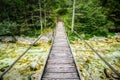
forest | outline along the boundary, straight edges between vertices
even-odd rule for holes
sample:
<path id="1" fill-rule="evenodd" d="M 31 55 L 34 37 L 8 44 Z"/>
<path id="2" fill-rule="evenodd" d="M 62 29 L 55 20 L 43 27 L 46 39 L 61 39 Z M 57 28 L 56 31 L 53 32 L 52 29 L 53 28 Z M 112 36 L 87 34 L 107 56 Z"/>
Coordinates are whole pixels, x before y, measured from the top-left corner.
<path id="1" fill-rule="evenodd" d="M 63 1 L 57 0 L 53 1 L 49 0 L 1 0 L 0 5 L 0 29 L 1 31 L 0 35 L 28 35 L 32 36 L 34 33 L 34 35 L 38 35 L 43 29 L 48 28 L 52 28 L 55 26 L 56 22 L 56 18 L 57 16 L 61 16 L 64 20 L 62 20 L 66 23 L 66 27 L 69 26 L 69 27 L 71 26 L 72 16 L 72 9 L 73 1 L 71 0 L 61 0 Z M 86 39 L 88 37 L 92 37 L 93 35 L 100 36 L 106 36 L 110 34 L 112 35 L 113 34 L 120 31 L 120 1 L 118 0 L 76 0 L 75 9 L 75 17 L 74 30 L 78 32 L 80 34 L 84 33 L 86 35 Z"/>
<path id="2" fill-rule="evenodd" d="M 120 21 L 120 0 L 0 0 L 0 74 L 15 61 L 31 44 L 36 38 L 43 34 L 42 39 L 41 39 L 35 44 L 32 47 L 25 56 L 19 60 L 13 68 L 5 75 L 4 80 L 37 80 L 39 79 L 35 79 L 39 72 L 40 75 L 41 70 L 44 65 L 44 62 L 49 54 L 49 50 L 52 43 L 53 30 L 54 31 L 55 31 L 57 22 L 59 21 L 64 22 L 66 32 L 72 48 L 73 53 L 77 62 L 78 67 L 81 68 L 81 75 L 83 79 L 84 80 L 119 80 L 119 78 L 115 76 L 111 70 L 97 57 L 94 56 L 96 56 L 87 46 L 84 42 L 83 40 L 87 41 L 94 49 L 98 52 L 119 72 L 120 72 Z M 12 76 L 13 73 L 15 75 L 16 72 L 17 76 Z M 80 35 L 82 38 L 81 40 L 79 37 Z M 87 72 L 88 76 L 85 76 Z M 95 68 L 96 71 L 92 70 Z M 90 79 L 91 75 L 93 77 Z M 37 66 L 32 66 L 35 65 Z M 95 75 L 98 74 L 100 75 Z"/>

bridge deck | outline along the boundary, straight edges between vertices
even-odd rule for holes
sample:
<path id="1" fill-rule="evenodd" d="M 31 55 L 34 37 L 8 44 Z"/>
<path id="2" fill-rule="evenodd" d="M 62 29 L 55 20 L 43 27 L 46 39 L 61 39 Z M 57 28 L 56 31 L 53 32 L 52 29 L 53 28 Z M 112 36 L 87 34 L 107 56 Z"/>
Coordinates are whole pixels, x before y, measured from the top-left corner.
<path id="1" fill-rule="evenodd" d="M 80 78 L 78 74 L 77 68 L 76 68 L 72 53 L 71 52 L 68 41 L 67 42 L 67 38 L 63 23 L 62 22 L 58 22 L 56 29 L 56 32 L 55 37 L 53 43 L 52 49 L 50 53 L 49 57 L 47 61 L 46 68 L 45 66 L 44 72 L 42 78 L 42 80 L 80 80 Z"/>

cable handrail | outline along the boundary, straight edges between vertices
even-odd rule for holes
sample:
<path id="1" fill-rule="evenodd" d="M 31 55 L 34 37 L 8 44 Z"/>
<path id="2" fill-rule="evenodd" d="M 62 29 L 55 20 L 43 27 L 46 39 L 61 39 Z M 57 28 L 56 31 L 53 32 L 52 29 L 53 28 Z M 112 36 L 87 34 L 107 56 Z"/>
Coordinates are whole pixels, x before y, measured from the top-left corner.
<path id="1" fill-rule="evenodd" d="M 84 41 L 85 45 L 86 43 L 88 47 L 89 46 L 90 50 L 91 48 L 93 52 L 106 64 L 120 79 L 120 73 L 112 66 L 99 54 L 96 50 L 91 47 L 93 46 L 91 46 L 78 34 L 75 30 L 74 32 L 75 34 Z"/>
<path id="2" fill-rule="evenodd" d="M 53 38 L 52 36 L 52 41 L 48 54 L 46 58 L 46 60 L 44 60 L 43 64 L 44 62 L 44 65 L 42 69 L 41 74 L 39 80 L 41 80 L 43 75 L 45 71 L 45 68 L 47 64 L 47 61 L 51 52 L 52 49 L 55 36 L 55 31 L 53 29 L 53 35 L 52 33 Z"/>
<path id="3" fill-rule="evenodd" d="M 3 80 L 3 76 L 16 64 L 22 57 L 22 56 L 26 55 L 24 54 L 28 52 L 28 49 L 29 51 L 34 44 L 35 46 L 35 43 L 43 36 L 41 35 L 39 36 L 38 37 L 31 45 L 30 43 L 30 45 L 18 58 L 5 70 L 0 76 L 0 80 Z"/>
<path id="4" fill-rule="evenodd" d="M 66 33 L 67 30 L 64 26 L 65 32 L 66 37 L 67 35 L 67 42 L 68 42 L 71 53 L 72 53 L 74 61 L 76 68 L 76 69 L 78 73 L 79 79 L 82 80 L 81 74 L 79 70 L 79 67 L 77 66 L 77 62 L 75 58 L 75 56 L 72 52 L 73 52 L 71 47 L 70 42 L 68 38 L 67 31 Z"/>

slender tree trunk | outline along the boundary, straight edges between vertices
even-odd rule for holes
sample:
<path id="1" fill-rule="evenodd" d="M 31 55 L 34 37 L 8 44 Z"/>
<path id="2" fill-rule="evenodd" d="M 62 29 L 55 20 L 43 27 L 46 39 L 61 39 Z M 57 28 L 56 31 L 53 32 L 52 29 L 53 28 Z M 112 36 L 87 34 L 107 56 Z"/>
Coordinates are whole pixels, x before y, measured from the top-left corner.
<path id="1" fill-rule="evenodd" d="M 46 10 L 44 14 L 45 14 L 45 18 L 44 16 L 45 20 L 44 18 L 45 22 L 45 28 L 46 26 Z"/>
<path id="2" fill-rule="evenodd" d="M 41 31 L 41 33 L 43 28 L 42 19 L 42 14 L 41 10 L 42 12 L 41 4 L 40 0 L 39 0 L 39 4 L 40 12 L 40 19 Z"/>
<path id="3" fill-rule="evenodd" d="M 37 31 L 35 27 L 34 20 L 33 22 L 34 18 L 33 20 L 34 13 L 32 11 L 31 15 L 32 19 L 32 24 L 34 28 L 35 34 L 34 36 L 36 37 Z"/>
<path id="4" fill-rule="evenodd" d="M 74 28 L 74 24 L 75 12 L 75 0 L 73 0 L 73 7 L 72 20 L 72 25 L 71 30 L 73 33 Z"/>
<path id="5" fill-rule="evenodd" d="M 27 24 L 27 19 L 26 15 L 27 13 L 25 11 L 24 15 L 24 19 L 25 19 L 24 23 Z"/>
<path id="6" fill-rule="evenodd" d="M 44 0 L 44 25 L 46 28 L 46 4 L 45 1 L 47 0 Z"/>

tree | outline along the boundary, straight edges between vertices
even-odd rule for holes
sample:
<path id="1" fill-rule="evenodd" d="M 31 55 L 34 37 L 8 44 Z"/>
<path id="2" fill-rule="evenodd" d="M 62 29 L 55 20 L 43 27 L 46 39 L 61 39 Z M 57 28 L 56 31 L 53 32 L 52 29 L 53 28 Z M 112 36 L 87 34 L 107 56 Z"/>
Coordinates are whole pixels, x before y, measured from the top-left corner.
<path id="1" fill-rule="evenodd" d="M 73 8 L 72 19 L 72 26 L 71 31 L 73 32 L 74 27 L 74 23 L 75 13 L 75 0 L 73 0 Z"/>
<path id="2" fill-rule="evenodd" d="M 43 28 L 42 19 L 42 14 L 41 9 L 42 11 L 41 4 L 40 0 L 39 0 L 39 4 L 40 12 L 40 19 L 41 29 L 41 33 Z"/>
<path id="3" fill-rule="evenodd" d="M 115 23 L 115 26 L 113 30 L 119 32 L 120 30 L 120 0 L 99 0 L 101 5 L 99 6 L 102 6 L 104 10 L 105 11 L 103 11 L 105 15 L 106 15 L 108 19 Z"/>

